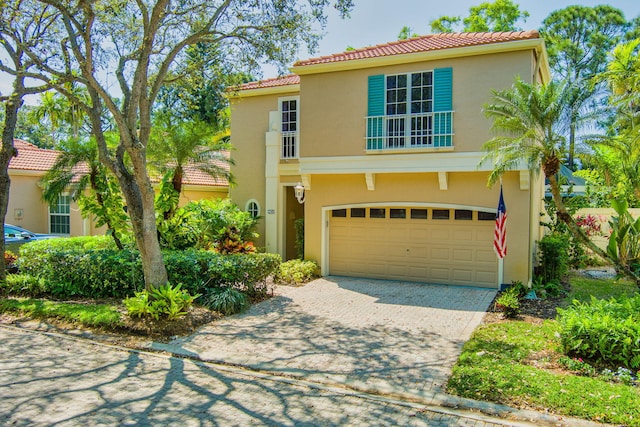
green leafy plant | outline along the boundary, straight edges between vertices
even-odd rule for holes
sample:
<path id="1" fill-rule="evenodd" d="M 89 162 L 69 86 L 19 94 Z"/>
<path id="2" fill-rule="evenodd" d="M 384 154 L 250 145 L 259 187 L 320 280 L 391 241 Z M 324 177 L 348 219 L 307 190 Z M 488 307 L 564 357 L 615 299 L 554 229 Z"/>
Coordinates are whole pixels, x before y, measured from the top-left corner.
<path id="1" fill-rule="evenodd" d="M 317 277 L 318 265 L 314 261 L 294 259 L 281 263 L 276 272 L 274 277 L 274 281 L 279 284 L 290 285 L 300 285 L 309 281 L 316 277 Z"/>
<path id="2" fill-rule="evenodd" d="M 600 374 L 601 377 L 607 381 L 616 382 L 631 386 L 635 385 L 638 381 L 638 375 L 640 375 L 640 371 L 634 375 L 634 372 L 626 368 L 620 367 L 615 371 L 608 369 L 604 369 Z"/>
<path id="3" fill-rule="evenodd" d="M 569 356 L 576 357 L 606 365 L 615 365 L 633 368 L 640 368 L 640 295 L 630 298 L 623 295 L 619 299 L 599 300 L 592 298 L 590 302 L 584 303 L 576 301 L 567 309 L 558 309 L 558 320 L 561 328 L 560 336 L 564 352 Z"/>
<path id="4" fill-rule="evenodd" d="M 15 273 L 18 271 L 17 264 L 18 257 L 13 252 L 9 251 L 5 251 L 4 254 L 4 259 L 5 267 L 9 273 Z"/>
<path id="5" fill-rule="evenodd" d="M 556 280 L 561 281 L 568 271 L 568 241 L 566 237 L 562 235 L 552 234 L 544 236 L 538 243 L 539 247 L 539 274 L 546 283 Z"/>
<path id="6" fill-rule="evenodd" d="M 500 294 L 500 295 L 496 300 L 495 307 L 502 312 L 505 318 L 514 318 L 518 316 L 521 310 L 519 295 L 519 289 L 514 286 L 508 289 Z"/>
<path id="7" fill-rule="evenodd" d="M 168 284 L 152 290 L 150 294 L 146 291 L 136 292 L 134 297 L 128 298 L 123 301 L 129 315 L 133 317 L 143 317 L 150 316 L 157 320 L 161 317 L 165 317 L 170 320 L 174 320 L 185 315 L 195 299 L 201 295 L 191 295 L 185 290 L 181 289 L 181 284 L 174 286 Z"/>
<path id="8" fill-rule="evenodd" d="M 634 220 L 628 210 L 628 204 L 626 200 L 612 200 L 612 206 L 618 215 L 610 220 L 611 233 L 607 249 L 607 253 L 611 259 L 613 259 L 618 267 L 635 271 L 637 280 L 639 274 L 640 266 L 640 218 Z"/>
<path id="9" fill-rule="evenodd" d="M 296 252 L 298 259 L 304 259 L 304 244 L 305 240 L 304 223 L 304 218 L 300 218 L 295 220 L 294 224 L 295 230 L 295 244 Z"/>
<path id="10" fill-rule="evenodd" d="M 40 296 L 45 294 L 47 287 L 44 279 L 35 277 L 27 274 L 9 274 L 4 282 L 0 282 L 0 286 L 4 291 L 6 293 L 10 295 L 21 296 Z"/>
<path id="11" fill-rule="evenodd" d="M 249 298 L 239 290 L 232 287 L 224 287 L 222 288 L 213 288 L 210 292 L 202 301 L 203 305 L 212 310 L 217 311 L 225 315 L 230 315 L 238 313 L 246 309 L 250 304 Z"/>
<path id="12" fill-rule="evenodd" d="M 591 365 L 580 358 L 572 358 L 564 356 L 559 358 L 558 363 L 565 368 L 576 373 L 580 375 L 587 376 L 594 376 L 596 372 L 595 368 Z"/>

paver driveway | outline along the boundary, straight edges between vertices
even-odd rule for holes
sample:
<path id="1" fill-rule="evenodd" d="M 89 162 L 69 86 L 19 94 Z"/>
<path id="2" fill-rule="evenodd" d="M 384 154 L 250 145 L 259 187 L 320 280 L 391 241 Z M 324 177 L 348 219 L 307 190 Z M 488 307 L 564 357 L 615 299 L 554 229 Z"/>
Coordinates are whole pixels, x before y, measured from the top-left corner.
<path id="1" fill-rule="evenodd" d="M 242 365 L 285 375 L 300 376 L 310 380 L 343 384 L 359 389 L 390 393 L 414 394 L 424 397 L 440 392 L 465 342 L 481 320 L 497 291 L 479 288 L 446 286 L 338 277 L 318 279 L 302 287 L 277 287 L 277 297 L 254 306 L 246 312 L 203 327 L 195 335 L 175 340 L 169 344 L 154 344 L 159 348 L 182 354 L 196 355 L 204 360 Z"/>

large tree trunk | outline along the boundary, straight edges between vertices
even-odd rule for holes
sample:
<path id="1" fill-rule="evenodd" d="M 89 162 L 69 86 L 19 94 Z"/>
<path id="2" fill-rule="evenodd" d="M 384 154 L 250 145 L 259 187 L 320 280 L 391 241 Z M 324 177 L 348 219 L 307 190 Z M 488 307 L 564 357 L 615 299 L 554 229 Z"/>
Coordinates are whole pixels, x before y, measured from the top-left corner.
<path id="1" fill-rule="evenodd" d="M 92 123 L 93 133 L 96 138 L 100 161 L 113 172 L 118 180 L 127 204 L 127 211 L 130 217 L 133 231 L 137 246 L 140 253 L 146 291 L 168 284 L 168 275 L 163 261 L 157 234 L 154 200 L 155 194 L 146 170 L 146 159 L 144 146 L 133 138 L 135 131 L 131 132 L 125 127 L 120 128 L 120 136 L 121 140 L 116 153 L 115 158 L 111 158 L 104 135 L 101 129 L 101 116 L 100 101 L 93 90 L 89 88 L 93 103 L 89 116 Z M 124 160 L 125 150 L 131 163 L 132 173 Z"/>
<path id="2" fill-rule="evenodd" d="M 0 227 L 0 231 L 3 237 L 0 243 L 0 251 L 3 255 L 3 259 L 0 263 L 0 280 L 4 281 L 6 278 L 6 270 L 4 260 L 5 245 L 4 238 L 4 223 L 8 207 L 10 186 L 10 179 L 8 169 L 11 158 L 17 154 L 13 141 L 17 119 L 17 115 L 22 102 L 21 96 L 15 94 L 5 103 L 5 118 L 4 127 L 2 133 L 2 146 L 0 150 L 0 216 L 2 220 Z M 19 77 L 20 81 L 16 83 L 21 85 L 22 81 Z"/>
<path id="3" fill-rule="evenodd" d="M 150 181 L 146 172 L 146 163 L 143 155 L 131 155 L 133 167 L 133 174 L 123 174 L 120 180 L 127 204 L 135 239 L 140 252 L 145 281 L 145 287 L 149 291 L 154 287 L 165 286 L 169 280 L 163 260 L 157 233 L 154 200 L 155 194 Z"/>
<path id="4" fill-rule="evenodd" d="M 575 171 L 575 146 L 576 124 L 573 118 L 570 125 L 569 134 L 569 139 L 568 162 L 568 167 L 573 171 Z"/>

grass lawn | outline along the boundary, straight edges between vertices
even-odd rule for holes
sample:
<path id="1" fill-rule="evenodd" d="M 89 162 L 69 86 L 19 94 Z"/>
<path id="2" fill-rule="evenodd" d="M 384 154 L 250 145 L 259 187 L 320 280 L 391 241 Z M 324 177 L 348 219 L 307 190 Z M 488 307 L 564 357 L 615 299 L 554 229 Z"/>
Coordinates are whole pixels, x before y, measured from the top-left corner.
<path id="1" fill-rule="evenodd" d="M 83 326 L 104 329 L 115 329 L 122 326 L 121 314 L 114 306 L 102 304 L 90 304 L 70 303 L 33 299 L 0 299 L 0 313 L 13 313 L 39 319 L 54 318 Z"/>
<path id="2" fill-rule="evenodd" d="M 561 367 L 557 360 L 562 356 L 558 335 L 559 327 L 555 320 L 535 321 L 530 319 L 500 322 L 482 325 L 465 345 L 448 384 L 448 392 L 460 396 L 544 411 L 603 422 L 640 427 L 640 388 L 608 381 L 601 377 L 580 376 Z M 632 295 L 638 290 L 632 283 L 577 277 L 570 278 L 571 290 L 563 305 L 575 299 L 589 301 L 592 294 L 600 299 L 625 294 Z"/>

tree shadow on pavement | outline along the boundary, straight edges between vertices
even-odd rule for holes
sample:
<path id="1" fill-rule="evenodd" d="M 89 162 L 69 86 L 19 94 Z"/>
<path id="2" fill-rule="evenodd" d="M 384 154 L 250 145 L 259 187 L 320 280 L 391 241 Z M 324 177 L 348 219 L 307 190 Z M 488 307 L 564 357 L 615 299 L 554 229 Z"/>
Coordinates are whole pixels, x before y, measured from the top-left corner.
<path id="1" fill-rule="evenodd" d="M 25 426 L 40 425 L 183 425 L 223 426 L 238 425 L 433 425 L 449 426 L 460 425 L 459 418 L 355 397 L 329 390 L 323 390 L 256 377 L 249 372 L 230 369 L 222 370 L 185 359 L 164 357 L 114 348 L 47 334 L 13 330 L 0 327 L 4 350 L 0 356 L 0 416 L 7 425 Z"/>
<path id="2" fill-rule="evenodd" d="M 445 383 L 465 341 L 439 332 L 449 326 L 441 323 L 436 329 L 430 328 L 430 318 L 413 320 L 411 327 L 389 326 L 385 318 L 370 324 L 349 325 L 340 321 L 340 316 L 318 313 L 310 313 L 286 297 L 278 297 L 253 307 L 250 311 L 207 325 L 192 336 L 175 340 L 168 345 L 157 344 L 157 348 L 218 363 L 241 365 L 274 373 L 354 386 L 359 389 L 381 387 L 399 389 L 411 392 L 436 392 Z M 450 328 L 459 327 L 457 318 L 453 317 L 438 322 L 451 322 Z"/>

